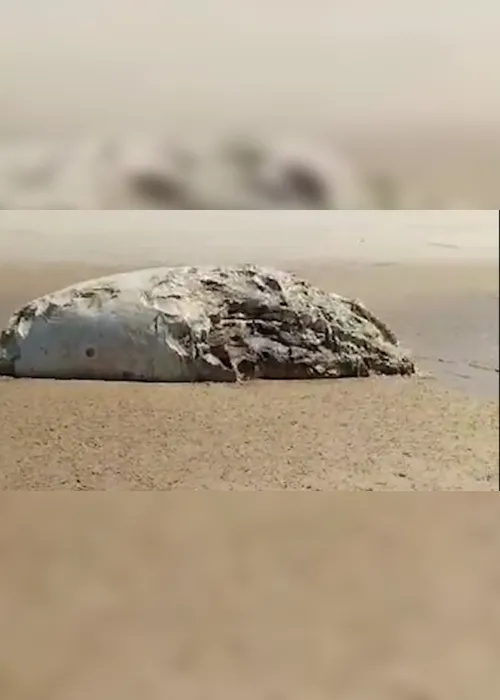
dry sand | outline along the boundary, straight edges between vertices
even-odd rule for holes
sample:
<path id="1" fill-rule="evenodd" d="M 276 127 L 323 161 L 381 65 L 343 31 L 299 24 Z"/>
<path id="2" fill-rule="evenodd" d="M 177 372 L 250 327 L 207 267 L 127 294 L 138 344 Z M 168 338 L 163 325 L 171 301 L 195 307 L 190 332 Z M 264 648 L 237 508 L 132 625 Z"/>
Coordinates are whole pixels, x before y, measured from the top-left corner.
<path id="1" fill-rule="evenodd" d="M 0 498 L 0 695 L 3 700 L 134 700 L 138 699 L 221 700 L 274 699 L 307 700 L 496 700 L 500 694 L 499 510 L 494 494 L 205 494 L 177 493 L 165 494 L 2 494 Z"/>
<path id="2" fill-rule="evenodd" d="M 422 381 L 384 380 L 325 383 L 256 383 L 248 387 L 192 386 L 158 386 L 74 384 L 14 380 L 2 382 L 0 464 L 0 489 L 174 489 L 296 489 L 433 490 L 438 489 L 493 490 L 498 488 L 498 406 L 493 404 L 483 406 Z"/>
<path id="3" fill-rule="evenodd" d="M 359 297 L 394 327 L 403 343 L 414 350 L 419 366 L 434 378 L 353 380 L 329 382 L 257 382 L 242 386 L 176 386 L 19 380 L 3 380 L 0 384 L 0 487 L 4 489 L 152 489 L 189 488 L 204 489 L 446 489 L 489 490 L 498 488 L 498 265 L 484 260 L 454 261 L 385 262 L 383 251 L 376 262 L 293 261 L 291 267 L 314 282 L 335 291 Z M 118 269 L 110 264 L 21 262 L 12 250 L 12 261 L 0 267 L 0 321 L 4 322 L 12 310 L 30 298 L 75 281 Z M 431 229 L 431 240 L 439 239 L 439 233 Z M 134 256 L 134 263 L 122 266 L 129 269 L 140 263 Z M 18 239 L 18 249 L 22 248 L 22 233 Z M 156 259 L 158 265 L 169 258 Z"/>

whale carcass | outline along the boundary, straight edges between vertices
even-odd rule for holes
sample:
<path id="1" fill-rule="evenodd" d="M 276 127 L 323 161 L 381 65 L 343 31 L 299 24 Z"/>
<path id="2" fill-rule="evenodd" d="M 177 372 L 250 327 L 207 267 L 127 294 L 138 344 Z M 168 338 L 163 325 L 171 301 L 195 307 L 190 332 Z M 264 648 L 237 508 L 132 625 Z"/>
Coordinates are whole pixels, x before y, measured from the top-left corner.
<path id="1" fill-rule="evenodd" d="M 159 382 L 232 381 L 251 378 L 335 378 L 356 376 L 410 374 L 415 371 L 413 361 L 400 347 L 394 334 L 359 302 L 319 289 L 290 273 L 251 265 L 233 267 L 188 267 L 147 269 L 84 282 L 47 295 L 28 303 L 14 314 L 0 337 L 0 374 L 16 377 L 152 381 Z"/>

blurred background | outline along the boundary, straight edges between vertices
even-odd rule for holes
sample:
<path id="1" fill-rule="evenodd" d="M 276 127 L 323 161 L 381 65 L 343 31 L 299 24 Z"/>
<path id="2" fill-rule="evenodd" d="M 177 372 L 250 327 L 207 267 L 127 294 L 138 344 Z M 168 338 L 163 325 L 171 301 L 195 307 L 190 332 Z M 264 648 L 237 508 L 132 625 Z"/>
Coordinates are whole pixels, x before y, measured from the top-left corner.
<path id="1" fill-rule="evenodd" d="M 117 266 L 245 259 L 290 261 L 318 283 L 367 299 L 420 353 L 470 387 L 482 384 L 470 367 L 471 358 L 497 363 L 498 245 L 495 213 L 349 212 L 202 213 L 18 212 L 22 209 L 336 209 L 497 208 L 500 201 L 500 7 L 497 0 L 182 0 L 0 0 L 0 209 L 0 310 L 2 318 L 33 296 Z M 361 700 L 492 700 L 499 697 L 500 585 L 498 503 L 470 494 L 241 494 L 179 493 L 169 494 L 71 494 L 3 494 L 0 500 L 0 697 L 4 700 L 164 699 Z M 325 400 L 306 387 L 294 407 L 301 415 L 297 425 L 289 397 L 238 404 L 234 391 L 201 406 L 199 399 L 172 407 L 161 386 L 117 400 L 111 386 L 85 387 L 12 383 L 1 387 L 0 471 L 20 488 L 82 489 L 95 482 L 114 489 L 155 488 L 172 477 L 157 458 L 176 460 L 196 484 L 197 470 L 213 479 L 240 479 L 234 461 L 270 489 L 295 468 L 309 475 L 314 488 L 357 479 L 366 490 L 476 488 L 475 463 L 489 459 L 491 468 L 481 487 L 495 488 L 498 445 L 497 407 L 435 393 L 431 383 L 399 400 L 383 382 Z M 175 435 L 168 411 L 193 430 Z M 383 424 L 378 449 L 372 435 L 374 416 Z M 489 386 L 498 374 L 479 367 Z"/>
<path id="2" fill-rule="evenodd" d="M 2 563 L 0 578 L 0 693 L 4 700 L 82 700 L 89 697 L 122 700 L 177 698 L 184 700 L 310 699 L 373 700 L 495 700 L 500 688 L 498 657 L 500 606 L 499 602 L 498 511 L 495 497 L 484 495 L 479 508 L 473 494 L 391 494 L 268 495 L 174 494 L 4 494 L 0 500 Z"/>
<path id="3" fill-rule="evenodd" d="M 422 0 L 418 3 L 384 0 L 291 1 L 275 0 L 186 0 L 179 2 L 116 0 L 46 0 L 42 3 L 0 1 L 0 207 L 15 208 L 497 208 L 500 177 L 500 55 L 496 34 L 500 10 L 495 0 L 477 0 L 473 4 L 451 0 Z"/>

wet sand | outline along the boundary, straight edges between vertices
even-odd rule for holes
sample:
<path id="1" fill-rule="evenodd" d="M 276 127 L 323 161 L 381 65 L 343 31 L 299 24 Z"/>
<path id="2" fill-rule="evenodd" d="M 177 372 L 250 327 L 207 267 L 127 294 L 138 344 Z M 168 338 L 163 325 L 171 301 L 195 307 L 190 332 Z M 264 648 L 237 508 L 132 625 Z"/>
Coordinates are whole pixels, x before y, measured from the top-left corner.
<path id="1" fill-rule="evenodd" d="M 312 281 L 334 291 L 360 298 L 395 329 L 403 343 L 414 351 L 419 367 L 433 377 L 406 379 L 345 380 L 330 382 L 258 382 L 240 386 L 178 386 L 20 380 L 1 380 L 0 451 L 1 489 L 357 489 L 380 490 L 437 489 L 494 490 L 498 488 L 498 267 L 490 261 L 345 262 L 296 260 L 287 265 Z M 0 321 L 4 322 L 12 310 L 30 298 L 74 281 L 115 271 L 117 266 L 86 263 L 22 263 L 17 259 L 0 267 Z M 119 269 L 136 267 L 138 260 Z"/>

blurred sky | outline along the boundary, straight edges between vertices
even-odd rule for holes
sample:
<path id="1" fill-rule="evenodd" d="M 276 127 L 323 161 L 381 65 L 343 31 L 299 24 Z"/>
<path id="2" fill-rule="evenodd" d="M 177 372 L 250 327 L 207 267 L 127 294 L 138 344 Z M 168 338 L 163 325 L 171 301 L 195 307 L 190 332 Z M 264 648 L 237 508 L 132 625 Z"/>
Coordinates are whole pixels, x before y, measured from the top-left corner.
<path id="1" fill-rule="evenodd" d="M 169 130 L 198 129 L 215 124 L 221 127 L 267 125 L 327 129 L 333 124 L 345 129 L 417 126 L 495 128 L 500 121 L 500 4 L 494 0 L 285 0 L 0 0 L 0 135 L 68 128 L 167 126 Z"/>

